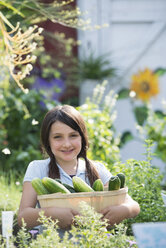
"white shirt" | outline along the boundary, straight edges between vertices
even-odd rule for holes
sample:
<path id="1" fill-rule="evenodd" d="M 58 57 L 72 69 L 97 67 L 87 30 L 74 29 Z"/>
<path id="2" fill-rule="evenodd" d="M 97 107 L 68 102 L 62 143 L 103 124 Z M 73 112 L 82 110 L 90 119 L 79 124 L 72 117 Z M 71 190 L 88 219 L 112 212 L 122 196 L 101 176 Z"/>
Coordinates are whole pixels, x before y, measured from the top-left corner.
<path id="1" fill-rule="evenodd" d="M 27 168 L 23 181 L 32 181 L 33 178 L 37 177 L 42 179 L 44 177 L 48 176 L 49 166 L 50 158 L 43 160 L 35 160 L 31 162 L 30 163 Z M 103 164 L 98 162 L 94 162 L 94 164 L 104 185 L 107 183 L 112 175 L 110 172 Z M 78 162 L 78 166 L 76 175 L 85 181 L 89 184 L 89 181 L 85 179 L 85 173 L 86 171 L 85 162 L 83 159 L 79 159 Z M 63 183 L 66 183 L 72 186 L 72 178 L 58 165 L 59 170 L 60 174 L 60 178 Z"/>

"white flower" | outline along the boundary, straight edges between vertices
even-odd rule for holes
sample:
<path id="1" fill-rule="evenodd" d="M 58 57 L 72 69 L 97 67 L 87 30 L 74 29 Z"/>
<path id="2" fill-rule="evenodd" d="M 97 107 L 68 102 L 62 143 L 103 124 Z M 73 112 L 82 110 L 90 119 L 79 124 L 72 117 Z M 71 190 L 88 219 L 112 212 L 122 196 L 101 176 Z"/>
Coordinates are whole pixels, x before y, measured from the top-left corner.
<path id="1" fill-rule="evenodd" d="M 4 148 L 2 151 L 2 153 L 7 154 L 5 155 L 10 154 L 11 154 L 11 152 L 8 148 Z"/>
<path id="2" fill-rule="evenodd" d="M 40 27 L 38 30 L 39 34 L 43 32 L 44 29 Z"/>
<path id="3" fill-rule="evenodd" d="M 0 99 L 3 99 L 4 98 L 2 94 L 0 94 Z"/>
<path id="4" fill-rule="evenodd" d="M 32 125 L 37 125 L 39 122 L 34 119 L 32 121 Z"/>
<path id="5" fill-rule="evenodd" d="M 26 95 L 27 94 L 29 93 L 29 89 L 25 89 L 24 91 Z"/>
<path id="6" fill-rule="evenodd" d="M 94 122 L 94 120 L 92 119 L 90 119 L 87 121 L 91 124 L 95 123 Z"/>
<path id="7" fill-rule="evenodd" d="M 136 92 L 134 91 L 130 91 L 129 95 L 132 99 L 133 98 L 136 96 Z"/>

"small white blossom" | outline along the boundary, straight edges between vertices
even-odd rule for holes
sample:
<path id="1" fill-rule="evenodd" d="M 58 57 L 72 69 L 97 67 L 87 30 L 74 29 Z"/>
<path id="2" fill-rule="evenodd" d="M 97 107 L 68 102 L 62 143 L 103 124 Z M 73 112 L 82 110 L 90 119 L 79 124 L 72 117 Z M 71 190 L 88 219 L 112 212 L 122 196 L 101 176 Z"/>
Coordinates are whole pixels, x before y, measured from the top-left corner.
<path id="1" fill-rule="evenodd" d="M 38 125 L 40 123 L 34 119 L 32 121 L 32 125 Z"/>
<path id="2" fill-rule="evenodd" d="M 38 56 L 32 55 L 31 58 L 32 61 L 35 61 L 37 57 Z"/>
<path id="3" fill-rule="evenodd" d="M 8 148 L 4 148 L 2 151 L 2 153 L 7 154 L 5 155 L 10 154 L 11 154 L 11 152 Z"/>
<path id="4" fill-rule="evenodd" d="M 27 94 L 29 93 L 29 89 L 25 89 L 24 91 L 26 95 Z"/>
<path id="5" fill-rule="evenodd" d="M 95 123 L 94 122 L 94 120 L 92 119 L 90 119 L 87 121 L 91 124 Z"/>
<path id="6" fill-rule="evenodd" d="M 42 33 L 43 29 L 43 28 L 40 27 L 38 30 L 39 34 Z"/>
<path id="7" fill-rule="evenodd" d="M 129 95 L 132 99 L 133 98 L 136 96 L 136 92 L 134 91 L 130 91 Z"/>

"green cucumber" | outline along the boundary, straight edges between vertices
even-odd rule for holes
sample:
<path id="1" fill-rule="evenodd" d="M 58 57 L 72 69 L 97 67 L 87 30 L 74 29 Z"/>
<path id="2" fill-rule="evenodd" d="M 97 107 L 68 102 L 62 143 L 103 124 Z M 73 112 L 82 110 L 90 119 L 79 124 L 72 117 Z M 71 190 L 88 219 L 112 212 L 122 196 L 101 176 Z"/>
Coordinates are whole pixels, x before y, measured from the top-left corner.
<path id="1" fill-rule="evenodd" d="M 42 180 L 43 185 L 45 186 L 50 193 L 59 193 L 57 192 L 66 193 L 70 193 L 70 192 L 64 185 L 53 179 L 48 177 L 44 177 Z"/>
<path id="2" fill-rule="evenodd" d="M 94 190 L 84 181 L 80 178 L 76 176 L 75 175 L 72 179 L 73 183 L 73 186 L 76 192 L 94 192 Z"/>
<path id="3" fill-rule="evenodd" d="M 57 178 L 53 179 L 62 184 L 61 179 Z"/>
<path id="4" fill-rule="evenodd" d="M 32 186 L 36 192 L 38 196 L 39 195 L 49 194 L 49 192 L 43 184 L 42 181 L 42 179 L 38 178 L 34 178 L 31 182 Z"/>
<path id="5" fill-rule="evenodd" d="M 104 191 L 104 187 L 103 183 L 101 179 L 97 179 L 97 181 L 96 179 L 92 186 L 92 189 L 95 191 Z"/>
<path id="6" fill-rule="evenodd" d="M 125 186 L 125 175 L 122 173 L 118 173 L 117 175 L 119 178 L 121 182 L 121 184 L 120 188 L 124 188 Z"/>
<path id="7" fill-rule="evenodd" d="M 56 181 L 64 185 L 71 193 L 75 193 L 76 192 L 74 188 L 70 185 L 65 183 L 62 183 L 61 179 L 57 178 L 55 178 Z"/>
<path id="8" fill-rule="evenodd" d="M 70 185 L 65 183 L 61 183 L 72 193 L 75 193 L 76 192 L 74 188 Z"/>
<path id="9" fill-rule="evenodd" d="M 119 177 L 117 176 L 112 176 L 109 181 L 108 191 L 109 190 L 110 191 L 115 190 L 119 190 L 120 188 L 121 183 Z"/>

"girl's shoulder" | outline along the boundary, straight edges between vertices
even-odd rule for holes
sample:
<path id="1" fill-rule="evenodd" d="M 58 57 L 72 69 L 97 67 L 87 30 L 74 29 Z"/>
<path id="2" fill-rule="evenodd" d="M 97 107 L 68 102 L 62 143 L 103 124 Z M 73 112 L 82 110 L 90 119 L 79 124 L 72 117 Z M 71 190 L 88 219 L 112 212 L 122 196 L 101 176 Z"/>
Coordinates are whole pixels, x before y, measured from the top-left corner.
<path id="1" fill-rule="evenodd" d="M 94 166 L 98 169 L 102 169 L 107 167 L 106 166 L 103 162 L 97 161 L 91 161 Z"/>
<path id="2" fill-rule="evenodd" d="M 46 158 L 48 159 L 38 160 L 34 160 L 29 163 L 28 167 L 47 167 L 50 161 L 50 158 Z"/>
<path id="3" fill-rule="evenodd" d="M 48 158 L 49 159 L 39 160 L 35 160 L 30 162 L 26 170 L 25 176 L 24 177 L 24 181 L 30 181 L 35 177 L 44 178 L 42 177 L 48 176 L 48 167 L 50 159 Z"/>

